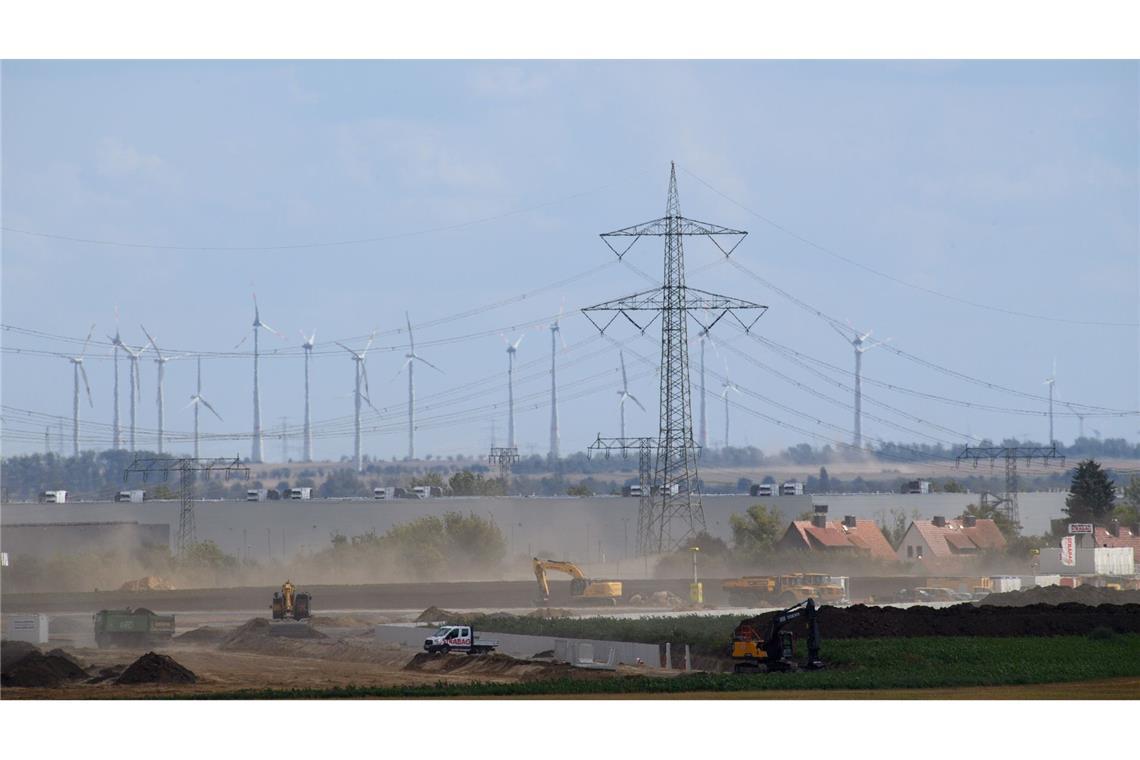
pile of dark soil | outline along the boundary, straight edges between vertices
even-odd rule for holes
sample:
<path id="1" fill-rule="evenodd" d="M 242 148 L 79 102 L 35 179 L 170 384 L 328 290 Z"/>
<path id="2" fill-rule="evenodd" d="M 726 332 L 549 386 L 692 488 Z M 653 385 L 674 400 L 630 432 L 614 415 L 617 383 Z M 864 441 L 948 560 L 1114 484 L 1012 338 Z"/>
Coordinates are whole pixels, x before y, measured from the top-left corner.
<path id="1" fill-rule="evenodd" d="M 473 625 L 485 625 L 496 620 L 513 619 L 519 617 L 511 613 L 501 611 L 489 613 L 473 612 L 458 612 L 446 610 L 433 606 L 427 609 L 416 618 L 415 622 L 462 624 Z M 544 615 L 531 613 L 530 616 L 543 617 L 564 617 L 560 614 Z M 558 610 L 557 612 L 566 612 L 566 616 L 570 616 L 569 611 Z"/>
<path id="2" fill-rule="evenodd" d="M 1119 633 L 1140 632 L 1140 605 L 1101 605 L 1096 607 L 1079 604 L 1034 604 L 1016 607 L 960 605 L 944 608 L 917 606 L 904 609 L 893 607 L 870 607 L 862 604 L 844 608 L 825 606 L 820 609 L 818 619 L 822 637 L 826 639 L 949 636 L 989 636 L 994 637 L 1072 635 L 1086 635 L 1095 628 L 1104 627 Z M 772 612 L 759 616 L 763 626 L 778 613 Z"/>
<path id="3" fill-rule="evenodd" d="M 499 678 L 517 680 L 522 682 L 560 678 L 589 679 L 613 677 L 614 672 L 576 668 L 567 664 L 520 659 L 498 653 L 471 656 L 464 654 L 432 655 L 427 653 L 418 653 L 403 668 L 410 671 L 476 676 L 480 678 Z"/>
<path id="4" fill-rule="evenodd" d="M 39 649 L 34 645 L 28 642 L 20 641 L 9 641 L 5 640 L 0 643 L 0 671 L 6 672 L 10 666 L 31 652 L 39 652 Z"/>
<path id="5" fill-rule="evenodd" d="M 264 618 L 253 618 L 221 639 L 221 649 L 247 649 L 258 644 L 271 636 L 270 629 L 271 624 L 269 620 Z M 328 638 L 325 634 L 309 626 L 304 626 L 292 631 L 289 638 L 302 639 L 323 639 Z"/>
<path id="6" fill-rule="evenodd" d="M 87 679 L 88 675 L 70 656 L 56 652 L 45 654 L 33 647 L 30 651 L 26 651 L 21 658 L 14 658 L 5 665 L 0 676 L 0 685 L 7 687 L 58 687 L 72 681 Z"/>
<path id="7" fill-rule="evenodd" d="M 438 607 L 434 605 L 424 610 L 413 622 L 435 622 L 450 621 L 458 614 Z"/>
<path id="8" fill-rule="evenodd" d="M 1053 604 L 1074 603 L 1088 605 L 1119 604 L 1140 604 L 1140 591 L 1127 591 L 1089 586 L 1079 586 L 1075 588 L 1056 586 L 1043 586 L 1030 589 L 993 594 L 988 595 L 977 604 L 989 606 L 1023 606 L 1033 604 Z"/>
<path id="9" fill-rule="evenodd" d="M 173 637 L 173 640 L 185 644 L 206 645 L 217 644 L 224 640 L 231 634 L 231 630 L 220 628 L 213 628 L 209 626 L 203 626 L 183 633 Z"/>
<path id="10" fill-rule="evenodd" d="M 191 684 L 197 681 L 195 674 L 175 661 L 171 657 L 153 652 L 148 652 L 127 667 L 115 681 L 119 684 L 140 684 L 149 683 L 172 684 Z"/>

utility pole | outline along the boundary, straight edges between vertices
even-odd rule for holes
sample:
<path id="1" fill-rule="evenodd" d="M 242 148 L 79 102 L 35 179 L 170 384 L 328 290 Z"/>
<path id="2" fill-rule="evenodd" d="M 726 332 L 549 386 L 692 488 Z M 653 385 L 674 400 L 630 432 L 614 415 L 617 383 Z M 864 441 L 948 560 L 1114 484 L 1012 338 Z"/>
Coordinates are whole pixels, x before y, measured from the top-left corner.
<path id="1" fill-rule="evenodd" d="M 288 441 L 287 430 L 288 418 L 284 416 L 280 418 L 281 422 L 282 457 L 281 462 L 284 463 L 288 462 Z"/>
<path id="2" fill-rule="evenodd" d="M 664 275 L 661 287 L 588 307 L 582 310 L 602 334 L 621 316 L 644 333 L 659 316 L 661 320 L 661 357 L 659 434 L 656 443 L 656 462 L 652 486 L 658 490 L 649 513 L 639 515 L 638 550 L 644 554 L 671 551 L 706 528 L 699 486 L 697 459 L 700 446 L 694 441 L 691 410 L 687 326 L 691 317 L 705 333 L 729 314 L 748 332 L 768 307 L 688 287 L 685 280 L 683 241 L 685 236 L 706 236 L 727 258 L 747 233 L 682 217 L 680 210 L 675 167 L 671 166 L 665 217 L 600 235 L 620 260 L 641 237 L 664 237 Z M 742 320 L 740 312 L 753 312 L 753 318 Z M 702 323 L 699 313 L 707 314 Z"/>
<path id="3" fill-rule="evenodd" d="M 992 503 L 1008 517 L 1016 530 L 1020 530 L 1019 507 L 1018 501 L 1019 483 L 1017 468 L 1018 459 L 1025 459 L 1027 465 L 1035 459 L 1041 459 L 1046 466 L 1049 461 L 1058 460 L 1063 467 L 1065 456 L 1057 454 L 1055 444 L 1047 447 L 1024 446 L 1006 447 L 965 447 L 955 460 L 958 466 L 962 460 L 972 460 L 975 469 L 980 459 L 989 459 L 992 467 L 995 460 L 1002 459 L 1005 465 L 1005 493 L 1003 497 Z"/>

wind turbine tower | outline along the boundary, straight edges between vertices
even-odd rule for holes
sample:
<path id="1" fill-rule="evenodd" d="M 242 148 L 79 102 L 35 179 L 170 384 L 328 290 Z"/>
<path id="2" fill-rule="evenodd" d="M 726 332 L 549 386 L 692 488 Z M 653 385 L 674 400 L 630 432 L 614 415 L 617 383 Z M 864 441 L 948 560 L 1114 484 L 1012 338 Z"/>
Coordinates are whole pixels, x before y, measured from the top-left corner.
<path id="1" fill-rule="evenodd" d="M 219 420 L 224 422 L 220 415 L 208 401 L 206 401 L 202 395 L 201 378 L 201 357 L 197 358 L 197 380 L 196 393 L 191 396 L 191 401 L 187 406 L 194 406 L 194 443 L 193 450 L 195 459 L 199 458 L 199 406 L 203 405 L 213 413 Z"/>
<path id="2" fill-rule="evenodd" d="M 724 446 L 726 449 L 729 445 L 730 416 L 729 403 L 729 391 L 740 393 L 739 388 L 729 379 L 726 365 L 726 370 L 725 379 L 722 384 L 721 397 L 724 403 L 725 424 L 724 439 Z"/>
<path id="3" fill-rule="evenodd" d="M 116 305 L 115 310 L 115 318 L 116 328 L 114 337 L 108 336 L 113 346 L 113 370 L 114 374 L 113 391 L 113 449 L 117 450 L 121 448 L 121 432 L 119 398 L 119 383 L 118 360 L 119 351 L 122 344 L 119 328 L 119 311 Z"/>
<path id="4" fill-rule="evenodd" d="M 353 356 L 355 372 L 355 387 L 354 400 L 355 404 L 354 423 L 354 465 L 357 472 L 362 471 L 361 439 L 360 425 L 361 405 L 362 401 L 379 414 L 378 410 L 371 404 L 365 361 L 366 355 L 372 344 L 374 337 L 374 331 L 370 336 L 365 348 L 361 352 L 356 352 L 339 342 L 335 343 Z M 361 389 L 363 381 L 363 393 Z"/>
<path id="5" fill-rule="evenodd" d="M 507 448 L 515 448 L 513 382 L 513 370 L 517 349 L 525 336 L 523 332 L 512 344 L 506 337 L 501 335 L 507 346 L 508 362 L 508 435 Z"/>
<path id="6" fill-rule="evenodd" d="M 305 381 L 304 385 L 305 399 L 304 409 L 303 454 L 303 461 L 312 462 L 312 441 L 310 407 L 310 364 L 311 354 L 315 341 L 315 330 L 308 338 L 301 332 L 303 340 L 302 346 L 305 351 L 304 374 Z"/>
<path id="7" fill-rule="evenodd" d="M 157 368 L 157 430 L 158 434 L 157 451 L 161 455 L 164 450 L 164 375 L 165 363 L 175 357 L 163 356 L 153 337 L 152 337 L 141 324 L 140 326 L 156 354 L 155 360 Z"/>
<path id="8" fill-rule="evenodd" d="M 1048 441 L 1051 446 L 1054 442 L 1054 412 L 1053 407 L 1054 393 L 1054 389 L 1056 378 L 1056 361 L 1054 357 L 1051 375 L 1045 379 L 1044 384 L 1048 386 L 1049 392 L 1049 437 Z"/>
<path id="9" fill-rule="evenodd" d="M 628 386 L 626 368 L 624 362 L 624 353 L 619 351 L 619 355 L 621 367 L 622 385 L 622 389 L 618 391 L 619 397 L 620 429 L 620 434 L 621 438 L 625 439 L 625 422 L 624 403 L 628 400 L 633 401 L 643 412 L 647 411 L 638 399 L 628 391 Z"/>
<path id="10" fill-rule="evenodd" d="M 263 450 L 259 388 L 259 327 L 281 337 L 281 334 L 260 320 L 256 296 L 254 292 L 253 299 L 255 310 L 255 318 L 252 324 L 252 330 L 254 346 L 253 385 L 253 434 L 251 456 L 251 461 L 255 463 L 263 463 Z M 247 338 L 243 338 L 234 349 L 242 346 Z"/>
<path id="11" fill-rule="evenodd" d="M 560 320 L 564 312 L 564 303 L 557 318 L 549 326 L 552 341 L 551 348 L 551 412 L 550 445 L 549 454 L 552 459 L 557 460 L 560 455 L 560 442 L 557 399 L 556 362 L 558 340 L 561 339 L 563 348 L 565 349 L 565 340 L 561 337 Z"/>
<path id="12" fill-rule="evenodd" d="M 854 423 L 853 446 L 862 449 L 861 406 L 862 402 L 861 389 L 861 373 L 862 355 L 873 348 L 889 342 L 892 338 L 881 341 L 869 341 L 872 329 L 862 334 L 848 323 L 849 334 L 836 325 L 832 324 L 833 329 L 852 345 L 855 354 L 854 393 Z"/>
<path id="13" fill-rule="evenodd" d="M 129 411 L 130 426 L 129 433 L 129 449 L 135 452 L 136 444 L 135 432 L 136 428 L 136 403 L 141 392 L 141 378 L 138 366 L 138 359 L 146 349 L 145 345 L 136 350 L 132 350 L 129 346 L 120 342 L 119 346 L 126 354 L 130 362 L 129 373 L 130 380 Z"/>
<path id="14" fill-rule="evenodd" d="M 84 356 L 95 327 L 93 323 L 84 342 L 81 354 L 77 357 L 68 357 L 73 367 L 73 456 L 79 456 L 79 420 L 80 398 L 79 383 L 81 374 L 89 403 L 93 409 L 93 402 L 87 376 L 83 364 Z"/>
<path id="15" fill-rule="evenodd" d="M 405 313 L 409 339 L 409 352 L 405 355 L 406 359 L 402 369 L 407 369 L 408 375 L 408 460 L 415 459 L 414 439 L 415 423 L 415 399 L 414 370 L 415 362 L 419 361 L 441 373 L 444 372 L 433 364 L 416 353 L 414 342 L 414 337 L 409 314 Z"/>

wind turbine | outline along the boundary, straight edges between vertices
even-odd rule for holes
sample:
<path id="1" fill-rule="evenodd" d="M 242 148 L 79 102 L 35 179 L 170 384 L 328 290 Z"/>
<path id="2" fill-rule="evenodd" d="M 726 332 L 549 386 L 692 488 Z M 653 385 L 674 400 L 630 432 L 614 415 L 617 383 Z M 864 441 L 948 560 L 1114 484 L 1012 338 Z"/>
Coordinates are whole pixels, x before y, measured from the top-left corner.
<path id="1" fill-rule="evenodd" d="M 254 345 L 253 400 L 253 409 L 254 413 L 251 461 L 260 464 L 263 460 L 261 417 L 259 391 L 259 334 L 258 329 L 262 328 L 278 336 L 283 337 L 280 333 L 261 321 L 259 315 L 259 310 L 255 293 L 253 293 L 253 300 L 255 311 L 255 318 L 252 324 L 252 330 Z M 235 346 L 235 350 L 245 343 L 247 335 Z"/>
<path id="2" fill-rule="evenodd" d="M 302 348 L 305 352 L 304 372 L 305 382 L 304 388 L 305 392 L 304 428 L 303 461 L 312 462 L 312 445 L 310 403 L 310 379 L 309 368 L 312 350 L 315 343 L 315 329 L 310 336 L 306 337 L 303 331 L 299 331 L 303 340 Z"/>
<path id="3" fill-rule="evenodd" d="M 148 346 L 145 345 L 134 351 L 124 343 L 120 342 L 119 347 L 126 353 L 130 363 L 129 375 L 130 379 L 129 410 L 130 423 L 129 442 L 130 450 L 135 452 L 136 404 L 141 392 L 141 377 L 138 366 L 138 359 Z"/>
<path id="4" fill-rule="evenodd" d="M 513 378 L 513 372 L 515 357 L 518 348 L 525 336 L 523 332 L 512 344 L 504 335 L 500 334 L 507 347 L 506 349 L 508 356 L 508 435 L 507 448 L 515 448 L 514 421 Z"/>
<path id="5" fill-rule="evenodd" d="M 877 346 L 889 342 L 893 338 L 888 338 L 882 341 L 868 342 L 873 331 L 869 330 L 862 335 L 848 322 L 848 328 L 851 334 L 850 336 L 839 327 L 831 322 L 831 327 L 853 346 L 855 354 L 854 425 L 853 445 L 857 448 L 862 448 L 861 415 L 861 370 L 862 354 Z"/>
<path id="6" fill-rule="evenodd" d="M 119 385 L 118 356 L 122 343 L 119 328 L 119 310 L 117 305 L 114 309 L 116 331 L 114 336 L 107 336 L 113 345 L 113 365 L 114 369 L 113 396 L 113 449 L 117 450 L 121 448 L 121 432 L 119 398 Z"/>
<path id="7" fill-rule="evenodd" d="M 158 454 L 163 454 L 164 432 L 164 370 L 166 362 L 178 357 L 163 356 L 153 337 L 146 331 L 145 327 L 139 324 L 156 354 L 155 360 L 157 368 L 157 394 L 156 398 L 157 408 L 157 422 L 158 437 L 157 450 Z"/>
<path id="8" fill-rule="evenodd" d="M 434 369 L 442 374 L 442 370 L 416 353 L 414 342 L 414 337 L 409 315 L 407 311 L 405 313 L 408 330 L 409 342 L 409 350 L 401 370 L 406 368 L 408 373 L 408 460 L 415 459 L 414 446 L 415 414 L 415 399 L 414 370 L 415 362 L 419 361 Z"/>
<path id="9" fill-rule="evenodd" d="M 1053 446 L 1054 440 L 1054 427 L 1053 406 L 1054 388 L 1056 380 L 1056 360 L 1054 356 L 1052 367 L 1052 371 L 1049 377 L 1044 380 L 1043 384 L 1048 386 L 1049 390 L 1049 444 Z"/>
<path id="10" fill-rule="evenodd" d="M 199 458 L 199 406 L 203 405 L 213 413 L 219 420 L 224 422 L 220 415 L 208 401 L 206 401 L 202 395 L 201 380 L 201 357 L 197 358 L 197 382 L 196 393 L 192 395 L 189 403 L 186 408 L 194 406 L 194 458 Z"/>
<path id="11" fill-rule="evenodd" d="M 625 422 L 624 403 L 628 400 L 633 401 L 644 413 L 646 410 L 639 400 L 628 391 L 627 375 L 624 360 L 624 353 L 619 351 L 619 357 L 621 365 L 622 389 L 618 391 L 619 397 L 620 429 L 620 434 L 621 438 L 625 439 Z"/>
<path id="12" fill-rule="evenodd" d="M 354 399 L 355 403 L 354 426 L 354 462 L 357 473 L 362 471 L 360 422 L 362 400 L 379 415 L 379 411 L 371 404 L 365 362 L 366 355 L 372 344 L 375 332 L 372 332 L 364 349 L 360 352 L 356 352 L 339 342 L 335 343 L 348 352 L 353 358 L 355 366 L 355 388 Z M 362 394 L 361 387 L 362 380 L 364 389 Z"/>
<path id="13" fill-rule="evenodd" d="M 80 375 L 82 375 L 83 382 L 90 405 L 93 409 L 93 402 L 87 376 L 83 364 L 84 356 L 89 342 L 95 328 L 93 323 L 84 342 L 81 354 L 77 357 L 67 357 L 73 366 L 73 452 L 74 456 L 79 456 L 79 420 L 80 398 L 79 385 Z"/>
<path id="14" fill-rule="evenodd" d="M 566 348 L 565 339 L 561 336 L 560 321 L 564 313 L 564 300 L 558 316 L 549 326 L 551 337 L 551 410 L 550 443 L 549 456 L 556 461 L 560 455 L 560 443 L 558 413 L 557 396 L 556 369 L 557 342 L 561 339 L 563 349 Z"/>
<path id="15" fill-rule="evenodd" d="M 722 384 L 721 398 L 724 402 L 725 414 L 725 427 L 724 446 L 726 449 L 729 445 L 729 392 L 733 391 L 737 393 L 741 393 L 740 389 L 730 380 L 728 373 L 727 362 L 725 364 L 725 378 Z"/>

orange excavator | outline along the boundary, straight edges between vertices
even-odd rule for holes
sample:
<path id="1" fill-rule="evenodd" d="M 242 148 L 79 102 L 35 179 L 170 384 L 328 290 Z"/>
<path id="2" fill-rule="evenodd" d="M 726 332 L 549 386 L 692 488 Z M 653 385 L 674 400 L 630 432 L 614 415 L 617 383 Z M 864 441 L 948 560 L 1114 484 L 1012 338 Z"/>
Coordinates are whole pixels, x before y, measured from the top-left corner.
<path id="1" fill-rule="evenodd" d="M 603 604 L 616 605 L 623 593 L 622 581 L 594 580 L 587 578 L 581 569 L 571 562 L 536 558 L 533 561 L 533 569 L 538 582 L 540 595 L 539 605 L 547 605 L 550 601 L 550 590 L 547 578 L 547 570 L 563 572 L 571 576 L 570 595 L 573 602 L 585 604 Z"/>

